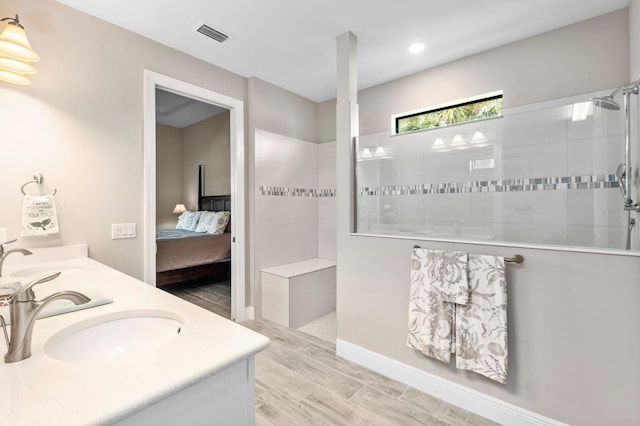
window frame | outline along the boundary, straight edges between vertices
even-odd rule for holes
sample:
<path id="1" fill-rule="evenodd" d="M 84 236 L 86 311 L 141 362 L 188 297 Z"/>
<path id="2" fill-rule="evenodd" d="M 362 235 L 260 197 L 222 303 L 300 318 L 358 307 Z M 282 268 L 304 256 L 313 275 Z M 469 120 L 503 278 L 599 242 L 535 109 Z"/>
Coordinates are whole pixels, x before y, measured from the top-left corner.
<path id="1" fill-rule="evenodd" d="M 468 105 L 497 99 L 501 99 L 504 101 L 503 91 L 501 90 L 471 97 L 429 107 L 392 115 L 392 135 L 401 135 L 428 130 L 477 121 L 496 118 L 502 116 L 502 109 L 499 115 L 490 117 L 471 120 L 439 126 L 428 128 L 402 132 L 400 132 L 400 120 L 441 111 L 457 108 Z M 504 104 L 502 108 L 504 109 Z"/>

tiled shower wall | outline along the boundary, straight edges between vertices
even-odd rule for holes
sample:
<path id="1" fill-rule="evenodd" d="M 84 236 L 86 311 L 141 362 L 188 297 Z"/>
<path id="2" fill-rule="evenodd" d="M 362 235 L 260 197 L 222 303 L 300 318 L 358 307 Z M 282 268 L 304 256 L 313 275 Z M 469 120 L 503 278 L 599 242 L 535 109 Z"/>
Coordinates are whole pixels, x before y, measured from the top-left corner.
<path id="1" fill-rule="evenodd" d="M 256 200 L 255 223 L 256 271 L 269 267 L 320 257 L 335 260 L 335 143 L 317 144 L 256 129 L 255 146 L 255 176 Z"/>
<path id="2" fill-rule="evenodd" d="M 327 259 L 336 260 L 336 196 L 318 197 L 318 257 Z M 335 191 L 336 185 L 336 142 L 328 142 L 316 146 L 318 149 L 318 187 L 324 190 L 331 191 Z"/>
<path id="3" fill-rule="evenodd" d="M 360 136 L 358 144 L 358 233 L 412 235 L 435 238 L 621 249 L 625 247 L 627 220 L 615 173 L 617 166 L 624 161 L 624 112 L 593 108 L 585 121 L 571 121 L 573 104 L 610 93 L 604 91 L 504 110 L 503 117 L 428 130 L 407 135 L 391 136 L 387 133 Z M 633 126 L 633 166 L 637 168 L 637 126 Z M 637 116 L 637 96 L 632 101 L 632 116 Z M 472 140 L 478 130 L 486 140 Z M 451 143 L 456 135 L 461 135 L 463 142 Z M 634 183 L 634 200 L 639 197 Z"/>

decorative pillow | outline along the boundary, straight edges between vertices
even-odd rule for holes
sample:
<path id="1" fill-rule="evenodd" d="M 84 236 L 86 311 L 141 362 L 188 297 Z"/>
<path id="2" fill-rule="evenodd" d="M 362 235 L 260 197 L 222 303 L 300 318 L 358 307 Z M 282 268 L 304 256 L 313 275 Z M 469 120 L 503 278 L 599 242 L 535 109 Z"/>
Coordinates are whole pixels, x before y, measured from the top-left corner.
<path id="1" fill-rule="evenodd" d="M 226 227 L 229 222 L 230 218 L 230 212 L 226 211 L 222 211 L 218 212 L 203 212 L 195 232 L 206 232 L 212 234 L 220 234 L 224 233 Z"/>
<path id="2" fill-rule="evenodd" d="M 178 222 L 175 229 L 179 229 L 191 231 L 195 231 L 198 225 L 200 217 L 203 212 L 199 211 L 194 212 L 186 211 L 179 216 Z"/>

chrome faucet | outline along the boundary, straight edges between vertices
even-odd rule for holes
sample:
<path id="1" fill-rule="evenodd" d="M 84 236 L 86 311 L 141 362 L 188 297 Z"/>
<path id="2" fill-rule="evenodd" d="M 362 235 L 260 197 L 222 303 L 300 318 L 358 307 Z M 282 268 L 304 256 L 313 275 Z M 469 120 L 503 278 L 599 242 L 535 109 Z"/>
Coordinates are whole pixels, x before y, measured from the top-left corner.
<path id="1" fill-rule="evenodd" d="M 14 240 L 8 241 L 1 244 L 0 245 L 0 276 L 2 276 L 2 267 L 5 260 L 8 255 L 17 252 L 21 253 L 26 256 L 28 255 L 32 255 L 33 253 L 28 250 L 20 248 L 13 249 L 11 250 L 5 251 L 4 246 L 4 245 L 13 243 L 17 241 L 15 238 Z"/>
<path id="2" fill-rule="evenodd" d="M 4 358 L 6 363 L 11 363 L 23 360 L 31 356 L 31 347 L 32 333 L 36 318 L 44 306 L 55 300 L 64 299 L 70 300 L 77 305 L 88 302 L 91 300 L 81 293 L 73 291 L 63 291 L 55 293 L 40 301 L 35 301 L 35 294 L 32 288 L 34 286 L 57 278 L 61 273 L 57 273 L 46 275 L 16 289 L 8 298 L 11 322 L 10 326 L 11 330 L 11 339 L 7 334 L 5 319 L 0 314 L 0 322 L 3 328 L 6 342 L 8 347 L 8 351 Z"/>

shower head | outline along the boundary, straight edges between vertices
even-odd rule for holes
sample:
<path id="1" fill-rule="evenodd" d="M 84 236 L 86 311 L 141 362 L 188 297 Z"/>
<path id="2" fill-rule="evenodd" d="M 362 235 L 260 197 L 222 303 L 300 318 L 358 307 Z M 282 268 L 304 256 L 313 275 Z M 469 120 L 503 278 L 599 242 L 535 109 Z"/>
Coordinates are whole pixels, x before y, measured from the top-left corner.
<path id="1" fill-rule="evenodd" d="M 617 111 L 621 109 L 619 104 L 614 101 L 614 96 L 622 91 L 625 94 L 635 94 L 637 95 L 640 91 L 640 80 L 637 80 L 623 85 L 614 90 L 610 95 L 602 97 L 598 97 L 590 98 L 594 105 L 600 108 Z"/>
<path id="2" fill-rule="evenodd" d="M 610 96 L 590 98 L 593 103 L 596 106 L 604 109 L 618 111 L 616 110 L 620 110 L 620 105 L 613 100 L 613 95 L 608 95 Z"/>

